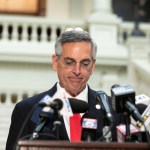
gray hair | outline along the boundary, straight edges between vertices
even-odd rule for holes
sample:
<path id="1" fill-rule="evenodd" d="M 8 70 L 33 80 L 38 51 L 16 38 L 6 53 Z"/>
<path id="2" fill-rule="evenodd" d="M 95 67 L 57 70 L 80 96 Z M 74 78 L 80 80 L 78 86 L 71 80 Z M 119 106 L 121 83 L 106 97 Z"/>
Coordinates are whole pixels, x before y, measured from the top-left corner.
<path id="1" fill-rule="evenodd" d="M 57 40 L 55 44 L 55 52 L 56 56 L 60 57 L 62 53 L 62 47 L 64 43 L 73 42 L 78 42 L 83 41 L 90 42 L 92 46 L 92 58 L 95 59 L 96 59 L 97 47 L 96 43 L 93 40 L 90 36 L 86 31 L 82 31 L 72 30 L 71 31 L 67 31 L 63 32 Z"/>

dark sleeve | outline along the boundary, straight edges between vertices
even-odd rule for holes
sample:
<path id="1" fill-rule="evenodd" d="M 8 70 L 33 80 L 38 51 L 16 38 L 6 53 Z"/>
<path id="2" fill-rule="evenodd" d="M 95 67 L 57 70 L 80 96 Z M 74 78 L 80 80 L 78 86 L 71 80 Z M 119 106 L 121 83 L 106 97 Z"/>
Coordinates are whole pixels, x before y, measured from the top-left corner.
<path id="1" fill-rule="evenodd" d="M 19 137 L 22 137 L 30 133 L 30 129 L 31 131 L 33 130 L 29 128 L 31 128 L 31 124 L 30 127 L 28 124 L 31 122 L 30 119 L 27 121 L 27 123 L 23 129 L 23 131 L 22 131 L 20 136 L 18 137 L 18 136 L 20 133 L 25 122 L 24 123 L 25 119 L 26 121 L 27 115 L 29 112 L 25 111 L 24 108 L 23 108 L 19 105 L 17 103 L 12 113 L 11 119 L 11 123 L 8 136 L 6 144 L 6 150 L 14 150 L 15 148 L 15 144 L 17 144 L 18 140 Z"/>

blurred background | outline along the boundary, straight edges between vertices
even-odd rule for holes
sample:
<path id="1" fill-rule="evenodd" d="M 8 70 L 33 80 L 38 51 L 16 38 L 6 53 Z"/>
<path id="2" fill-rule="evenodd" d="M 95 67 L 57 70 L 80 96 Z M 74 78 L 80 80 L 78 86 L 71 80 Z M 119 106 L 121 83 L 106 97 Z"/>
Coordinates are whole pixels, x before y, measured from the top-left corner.
<path id="1" fill-rule="evenodd" d="M 88 84 L 95 90 L 104 90 L 109 96 L 111 86 L 115 84 L 126 85 L 131 85 L 137 94 L 145 94 L 150 97 L 150 23 L 150 0 L 60 0 L 0 0 L 0 119 L 0 150 L 4 149 L 10 124 L 12 111 L 16 103 L 26 98 L 51 88 L 57 80 L 57 74 L 53 71 L 51 63 L 51 56 L 54 52 L 54 44 L 58 36 L 69 27 L 80 27 L 89 32 L 97 44 L 98 45 L 97 64 L 95 71 Z"/>

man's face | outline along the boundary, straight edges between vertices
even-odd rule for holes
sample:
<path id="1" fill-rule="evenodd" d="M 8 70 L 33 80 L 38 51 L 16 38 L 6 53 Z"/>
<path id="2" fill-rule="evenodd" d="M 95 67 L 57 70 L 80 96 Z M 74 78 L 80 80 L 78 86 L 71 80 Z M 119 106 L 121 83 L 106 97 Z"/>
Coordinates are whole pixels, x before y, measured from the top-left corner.
<path id="1" fill-rule="evenodd" d="M 52 59 L 53 63 L 53 67 L 55 71 L 57 71 L 58 76 L 61 87 L 65 88 L 72 96 L 76 96 L 77 95 L 82 91 L 83 91 L 90 76 L 93 72 L 95 65 L 95 60 L 92 59 L 92 48 L 91 43 L 87 42 L 68 42 L 70 43 L 65 43 L 62 47 L 62 54 L 58 59 L 57 56 L 53 55 Z"/>

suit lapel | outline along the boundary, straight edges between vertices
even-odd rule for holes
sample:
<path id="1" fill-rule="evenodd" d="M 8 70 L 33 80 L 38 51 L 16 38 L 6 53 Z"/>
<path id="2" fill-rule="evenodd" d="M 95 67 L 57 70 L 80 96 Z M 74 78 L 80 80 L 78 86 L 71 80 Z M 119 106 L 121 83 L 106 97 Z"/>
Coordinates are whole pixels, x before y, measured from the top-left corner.
<path id="1" fill-rule="evenodd" d="M 91 112 L 95 112 L 96 110 L 95 105 L 96 107 L 96 92 L 89 88 L 91 87 L 88 87 L 88 88 L 88 97 L 89 111 Z"/>

